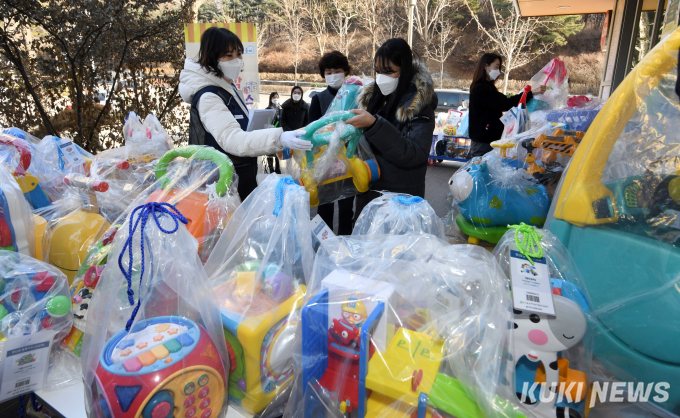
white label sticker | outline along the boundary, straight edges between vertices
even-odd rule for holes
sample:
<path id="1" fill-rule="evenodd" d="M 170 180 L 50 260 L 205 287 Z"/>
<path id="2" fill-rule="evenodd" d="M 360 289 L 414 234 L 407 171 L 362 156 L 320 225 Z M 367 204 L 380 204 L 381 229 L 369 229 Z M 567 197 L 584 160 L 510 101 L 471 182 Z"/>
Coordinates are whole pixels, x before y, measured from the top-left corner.
<path id="1" fill-rule="evenodd" d="M 517 250 L 511 250 L 511 276 L 513 299 L 515 309 L 540 313 L 555 315 L 551 289 L 551 284 L 548 269 L 545 258 L 532 258 L 534 265 Z"/>
<path id="2" fill-rule="evenodd" d="M 500 119 L 502 123 L 506 126 L 510 126 L 511 125 L 515 122 L 517 109 L 516 108 L 512 108 L 504 114 Z"/>
<path id="3" fill-rule="evenodd" d="M 39 390 L 43 387 L 49 360 L 50 349 L 55 333 L 54 331 L 42 331 L 35 334 L 10 339 L 5 341 L 0 366 L 2 366 L 2 382 L 0 386 L 0 402 L 27 393 Z"/>
<path id="4" fill-rule="evenodd" d="M 327 225 L 319 215 L 316 215 L 311 221 L 312 224 L 313 242 L 315 252 L 318 248 L 319 244 L 323 245 L 325 241 L 331 238 L 335 237 L 335 235 L 331 228 Z"/>
<path id="5" fill-rule="evenodd" d="M 75 145 L 70 141 L 60 138 L 57 141 L 57 145 L 62 152 L 63 156 L 72 166 L 76 166 L 85 163 L 85 158 L 80 154 Z"/>

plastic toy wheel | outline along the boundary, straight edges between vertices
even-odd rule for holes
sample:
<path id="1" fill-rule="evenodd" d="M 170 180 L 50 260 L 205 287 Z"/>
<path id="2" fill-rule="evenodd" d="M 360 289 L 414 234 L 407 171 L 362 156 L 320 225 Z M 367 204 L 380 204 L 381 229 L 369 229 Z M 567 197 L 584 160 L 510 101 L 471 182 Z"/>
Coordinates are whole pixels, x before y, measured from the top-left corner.
<path id="1" fill-rule="evenodd" d="M 431 166 L 435 166 L 437 162 L 435 159 L 428 159 L 428 165 Z"/>
<path id="2" fill-rule="evenodd" d="M 473 245 L 479 245 L 481 239 L 471 236 L 468 237 L 468 242 Z"/>

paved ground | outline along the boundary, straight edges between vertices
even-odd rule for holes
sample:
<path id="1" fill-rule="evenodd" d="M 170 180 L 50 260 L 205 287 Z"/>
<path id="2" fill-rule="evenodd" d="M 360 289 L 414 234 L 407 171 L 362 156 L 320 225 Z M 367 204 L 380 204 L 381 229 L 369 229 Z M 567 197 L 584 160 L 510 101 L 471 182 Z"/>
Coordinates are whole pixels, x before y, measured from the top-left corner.
<path id="1" fill-rule="evenodd" d="M 442 218 L 448 214 L 450 207 L 447 198 L 449 191 L 448 186 L 448 182 L 453 173 L 463 164 L 452 162 L 444 162 L 432 167 L 428 167 L 426 178 L 426 186 L 425 197 L 440 218 Z M 338 213 L 336 205 L 334 224 L 334 232 L 337 232 L 337 219 Z M 316 216 L 316 208 L 311 208 L 311 217 Z"/>

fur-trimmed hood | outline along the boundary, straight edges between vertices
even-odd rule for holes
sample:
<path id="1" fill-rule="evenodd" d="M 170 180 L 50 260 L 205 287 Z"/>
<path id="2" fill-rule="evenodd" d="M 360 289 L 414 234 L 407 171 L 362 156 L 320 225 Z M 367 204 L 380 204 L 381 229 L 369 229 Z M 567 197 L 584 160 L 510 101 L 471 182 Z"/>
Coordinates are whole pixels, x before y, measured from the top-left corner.
<path id="1" fill-rule="evenodd" d="M 399 100 L 399 106 L 396 113 L 396 120 L 401 123 L 408 122 L 414 118 L 427 106 L 432 106 L 433 110 L 436 109 L 438 102 L 437 97 L 434 91 L 434 83 L 432 79 L 431 74 L 424 63 L 414 60 L 413 65 L 415 69 L 413 84 L 415 85 L 415 89 L 411 89 L 406 95 Z M 357 98 L 358 106 L 362 109 L 366 109 L 369 101 L 377 84 L 374 82 L 363 87 Z"/>

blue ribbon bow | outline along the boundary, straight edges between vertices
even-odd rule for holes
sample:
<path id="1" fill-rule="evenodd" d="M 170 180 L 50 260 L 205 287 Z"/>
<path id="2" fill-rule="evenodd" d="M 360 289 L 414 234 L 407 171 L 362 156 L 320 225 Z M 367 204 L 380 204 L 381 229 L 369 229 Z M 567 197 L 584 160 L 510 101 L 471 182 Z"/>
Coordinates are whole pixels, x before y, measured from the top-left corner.
<path id="1" fill-rule="evenodd" d="M 167 203 L 150 202 L 135 208 L 130 215 L 129 228 L 129 234 L 125 244 L 118 258 L 118 264 L 121 271 L 125 277 L 128 285 L 127 292 L 130 306 L 134 306 L 134 292 L 132 289 L 132 271 L 134 258 L 132 249 L 134 234 L 141 220 L 140 243 L 141 258 L 140 289 L 141 294 L 141 286 L 145 268 L 144 237 L 144 231 L 149 215 L 152 215 L 154 220 L 160 231 L 169 234 L 175 233 L 179 227 L 179 221 L 186 225 L 188 221 L 177 209 L 174 205 Z M 167 230 L 162 227 L 156 212 L 169 215 L 175 221 L 175 228 L 172 230 Z M 141 296 L 137 302 L 132 314 L 126 325 L 126 331 L 129 332 L 140 307 L 141 303 Z M 121 263 L 126 249 L 128 250 L 128 269 L 126 270 Z M 134 217 L 138 214 L 136 221 Z"/>

